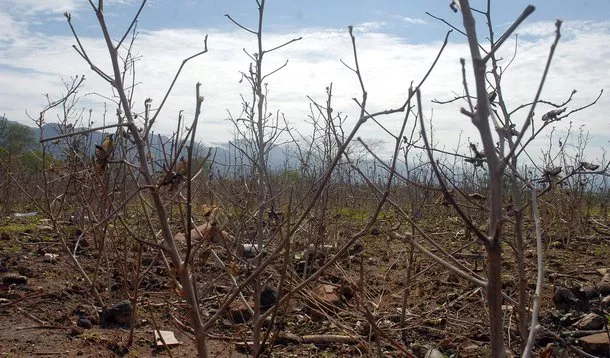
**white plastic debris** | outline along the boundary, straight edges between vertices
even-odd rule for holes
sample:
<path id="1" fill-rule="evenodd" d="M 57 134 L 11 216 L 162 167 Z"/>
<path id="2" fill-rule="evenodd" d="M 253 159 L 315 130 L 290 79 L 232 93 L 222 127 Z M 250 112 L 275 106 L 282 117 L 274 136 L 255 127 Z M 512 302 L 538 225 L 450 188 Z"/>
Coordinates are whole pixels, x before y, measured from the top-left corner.
<path id="1" fill-rule="evenodd" d="M 156 345 L 159 346 L 163 346 L 165 341 L 165 345 L 170 346 L 177 345 L 181 343 L 175 338 L 174 332 L 170 331 L 165 331 L 155 330 L 154 332 Z M 160 338 L 162 337 L 163 339 Z"/>
<path id="2" fill-rule="evenodd" d="M 49 253 L 45 253 L 44 256 L 43 261 L 46 262 L 53 262 L 60 256 L 57 254 Z"/>

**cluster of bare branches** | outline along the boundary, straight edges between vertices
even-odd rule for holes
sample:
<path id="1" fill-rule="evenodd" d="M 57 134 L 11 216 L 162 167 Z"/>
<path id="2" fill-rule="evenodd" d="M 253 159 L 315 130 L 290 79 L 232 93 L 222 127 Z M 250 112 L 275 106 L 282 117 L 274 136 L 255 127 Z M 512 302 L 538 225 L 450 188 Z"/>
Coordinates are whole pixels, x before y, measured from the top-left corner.
<path id="1" fill-rule="evenodd" d="M 580 146 L 571 152 L 564 144 L 573 131 L 559 141 L 559 151 L 552 152 L 553 132 L 542 165 L 528 153 L 528 146 L 553 124 L 595 104 L 603 92 L 588 105 L 567 110 L 575 91 L 561 104 L 542 100 L 542 91 L 561 33 L 561 21 L 556 22 L 556 34 L 533 101 L 509 110 L 502 84 L 505 68 L 496 53 L 534 10 L 531 4 L 498 39 L 493 32 L 490 0 L 485 10 L 472 9 L 468 0 L 452 1 L 452 9 L 461 13 L 464 30 L 432 15 L 451 27 L 429 68 L 394 107 L 371 113 L 353 28 L 348 28 L 354 58 L 341 62 L 358 79 L 360 98 L 352 100 L 359 112 L 353 128 L 346 128 L 346 116 L 333 105 L 333 83 L 328 83 L 325 99 L 308 98 L 312 133 L 296 133 L 280 110 L 271 111 L 266 80 L 289 64 L 264 72 L 264 59 L 279 49 L 297 43 L 301 37 L 267 48 L 262 36 L 266 0 L 257 0 L 257 28 L 252 30 L 228 14 L 226 18 L 255 39 L 255 50 L 246 52 L 249 68 L 241 74 L 250 92 L 241 96 L 241 114 L 228 113 L 236 133 L 228 170 L 214 165 L 213 151 L 204 151 L 196 139 L 204 103 L 199 83 L 195 84 L 194 115 L 189 121 L 179 112 L 175 130 L 168 140 L 154 133 L 154 126 L 185 64 L 208 51 L 206 35 L 202 49 L 182 61 L 158 108 L 149 97 L 141 104 L 135 103 L 136 81 L 133 47 L 137 37 L 136 25 L 147 0 L 143 0 L 126 31 L 116 41 L 107 25 L 103 0 L 89 3 L 96 15 L 112 65 L 110 74 L 101 69 L 81 42 L 70 13 L 64 14 L 76 41 L 74 49 L 112 89 L 116 113 L 111 121 L 104 112 L 102 126 L 93 126 L 92 112 L 77 111 L 77 91 L 83 86 L 84 76 L 71 79 L 59 100 L 51 100 L 35 120 L 42 130 L 48 110 L 62 108 L 59 136 L 41 137 L 43 162 L 55 146 L 62 154 L 63 164 L 44 165 L 42 185 L 28 196 L 51 221 L 63 247 L 100 307 L 106 304 L 110 294 L 100 290 L 100 282 L 114 270 L 122 279 L 121 291 L 132 305 L 131 332 L 127 347 L 132 344 L 136 318 L 138 305 L 143 305 L 140 287 L 157 262 L 164 268 L 174 294 L 186 302 L 187 324 L 179 316 L 172 316 L 182 330 L 193 335 L 199 356 L 207 358 L 210 330 L 234 305 L 243 305 L 251 335 L 243 340 L 253 357 L 270 353 L 275 340 L 360 342 L 347 320 L 331 316 L 312 288 L 331 269 L 342 273 L 341 283 L 355 299 L 357 313 L 369 324 L 377 354 L 382 355 L 381 342 L 386 341 L 404 356 L 413 356 L 406 333 L 413 286 L 426 271 L 419 267 L 424 257 L 477 287 L 471 294 L 484 291 L 492 357 L 504 357 L 512 350 L 530 357 L 539 330 L 540 299 L 544 280 L 544 235 L 555 212 L 539 208 L 596 205 L 586 193 L 605 186 L 608 168 L 585 160 L 586 134 L 579 132 Z M 422 88 L 442 55 L 454 30 L 467 38 L 475 84 L 467 83 L 467 59 L 461 59 L 463 95 L 448 101 L 434 100 L 439 104 L 464 100 L 462 112 L 479 132 L 481 147 L 469 142 L 470 155 L 436 148 L 422 101 Z M 363 238 L 372 235 L 400 242 L 407 256 L 399 322 L 400 340 L 381 326 L 377 318 L 386 292 L 377 295 L 366 287 L 365 264 L 361 258 L 356 279 L 339 262 L 362 248 Z M 285 336 L 274 322 L 285 320 L 295 296 L 307 301 L 348 334 L 340 336 L 297 338 Z M 440 244 L 421 218 L 439 214 L 455 217 L 466 243 L 455 252 Z M 525 254 L 526 221 L 533 222 L 536 245 L 536 289 L 532 292 L 527 286 Z M 392 145 L 387 160 L 372 144 L 358 136 L 364 124 L 371 122 L 383 129 Z M 506 346 L 504 304 L 517 306 L 519 346 Z M 517 292 L 503 291 L 503 262 L 508 246 L 516 258 Z M 269 154 L 291 142 L 285 153 L 299 162 L 298 169 L 287 166 L 282 174 L 270 169 Z M 484 248 L 486 274 L 457 258 L 462 249 Z M 335 221 L 347 207 L 366 208 L 366 215 L 346 229 Z M 96 266 L 83 268 L 79 257 L 84 241 L 94 242 Z M 222 295 L 215 296 L 215 312 L 204 316 L 205 295 L 222 283 L 229 285 Z M 478 40 L 474 16 L 480 16 L 487 22 L 488 45 Z M 389 131 L 384 121 L 399 113 L 403 118 L 398 132 Z M 535 109 L 542 105 L 553 108 L 540 117 L 542 125 L 535 129 Z M 92 144 L 91 133 L 103 131 L 102 141 Z M 214 269 L 219 277 L 210 281 L 209 274 Z M 83 122 L 88 129 L 77 131 Z"/>

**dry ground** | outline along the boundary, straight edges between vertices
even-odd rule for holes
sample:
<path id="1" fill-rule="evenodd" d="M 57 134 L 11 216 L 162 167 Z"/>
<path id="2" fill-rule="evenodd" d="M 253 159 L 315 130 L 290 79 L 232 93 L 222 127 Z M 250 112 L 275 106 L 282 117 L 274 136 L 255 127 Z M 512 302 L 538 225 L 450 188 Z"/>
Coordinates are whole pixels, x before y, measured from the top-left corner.
<path id="1" fill-rule="evenodd" d="M 384 356 L 402 356 L 399 346 L 405 346 L 417 356 L 423 356 L 429 348 L 436 348 L 448 357 L 486 357 L 488 350 L 487 315 L 481 291 L 418 254 L 408 301 L 405 328 L 400 329 L 401 309 L 406 279 L 408 244 L 389 239 L 383 223 L 377 231 L 363 238 L 361 248 L 340 259 L 317 283 L 335 285 L 340 301 L 337 307 L 323 307 L 324 300 L 312 293 L 316 287 L 292 298 L 289 306 L 280 308 L 283 314 L 275 320 L 274 330 L 297 337 L 310 335 L 345 336 L 355 339 L 355 343 L 311 343 L 277 339 L 270 353 L 277 357 L 302 356 L 336 357 L 376 355 L 379 349 Z M 27 277 L 26 284 L 0 283 L 0 354 L 7 357 L 39 356 L 130 357 L 166 356 L 187 357 L 196 355 L 191 335 L 180 329 L 173 318 L 188 323 L 184 302 L 174 291 L 163 266 L 153 261 L 154 251 L 143 252 L 144 262 L 153 264 L 140 285 L 134 341 L 130 348 L 125 347 L 129 337 L 129 327 L 100 328 L 98 306 L 47 222 L 36 218 L 4 219 L 0 226 L 0 275 L 17 274 Z M 541 321 L 558 334 L 561 327 L 552 299 L 553 283 L 571 287 L 586 286 L 600 279 L 597 269 L 610 266 L 610 238 L 592 234 L 573 239 L 569 244 L 549 238 L 546 254 L 546 270 Z M 99 257 L 90 238 L 86 238 L 79 248 L 78 259 L 92 277 L 99 258 L 101 263 L 96 282 L 107 306 L 125 300 L 133 285 L 113 263 L 120 259 L 121 249 L 109 240 L 107 253 Z M 477 257 L 482 247 L 460 233 L 458 221 L 444 219 L 426 225 L 437 241 L 469 267 L 484 275 L 485 261 Z M 245 357 L 239 346 L 248 339 L 250 326 L 234 323 L 227 315 L 209 331 L 211 357 Z M 231 286 L 220 267 L 209 259 L 207 265 L 198 268 L 203 314 L 207 316 L 214 313 L 223 294 Z M 516 263 L 510 246 L 506 245 L 504 292 L 513 297 L 517 296 Z M 154 345 L 153 328 L 174 331 L 181 344 L 167 351 Z M 515 350 L 518 346 L 516 308 L 506 304 L 506 339 Z M 532 290 L 535 282 L 535 256 L 532 251 L 534 243 L 529 239 L 526 250 L 528 285 Z M 86 329 L 76 325 L 79 316 L 91 317 L 92 328 Z M 543 335 L 538 341 L 538 352 L 555 340 Z M 269 285 L 277 284 L 280 275 L 272 273 Z M 57 258 L 50 262 L 46 254 L 58 254 Z M 349 223 L 346 218 L 342 230 L 349 230 Z M 370 321 L 382 330 L 376 332 Z M 297 278 L 288 278 L 288 286 Z"/>

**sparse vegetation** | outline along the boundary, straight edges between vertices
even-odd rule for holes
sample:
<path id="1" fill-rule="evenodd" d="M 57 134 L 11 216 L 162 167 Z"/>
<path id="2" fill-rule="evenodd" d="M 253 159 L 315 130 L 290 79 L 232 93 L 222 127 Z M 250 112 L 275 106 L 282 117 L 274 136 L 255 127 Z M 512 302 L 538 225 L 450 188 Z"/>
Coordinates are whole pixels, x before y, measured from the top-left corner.
<path id="1" fill-rule="evenodd" d="M 78 38 L 79 23 L 68 13 L 64 14 L 74 37 L 76 51 L 112 89 L 117 119 L 102 118 L 100 128 L 76 108 L 85 77 L 79 75 L 64 83 L 65 89 L 33 118 L 42 137 L 35 146 L 30 129 L 0 121 L 0 166 L 4 215 L 0 224 L 0 308 L 2 340 L 16 343 L 2 353 L 17 354 L 25 342 L 18 329 L 57 330 L 60 334 L 45 344 L 70 356 L 84 354 L 208 356 L 429 356 L 434 349 L 447 356 L 559 356 L 564 349 L 583 356 L 606 353 L 573 339 L 607 332 L 610 288 L 608 203 L 610 198 L 608 160 L 595 164 L 587 156 L 587 133 L 577 132 L 577 146 L 555 145 L 553 123 L 585 113 L 601 96 L 581 107 L 572 106 L 573 90 L 562 104 L 545 100 L 541 92 L 562 33 L 560 20 L 536 96 L 529 103 L 510 108 L 501 83 L 505 74 L 497 51 L 535 8 L 529 5 L 502 37 L 494 37 L 490 10 L 473 10 L 467 0 L 452 1 L 452 9 L 461 13 L 472 59 L 460 61 L 464 75 L 462 96 L 436 103 L 462 102 L 461 114 L 477 128 L 480 137 L 451 152 L 438 146 L 420 93 L 436 59 L 402 100 L 376 112 L 367 107 L 368 92 L 358 59 L 358 38 L 349 26 L 354 58 L 341 60 L 359 82 L 360 98 L 353 100 L 360 114 L 351 128 L 333 102 L 333 84 L 327 85 L 324 99 L 309 97 L 311 133 L 297 133 L 268 99 L 266 79 L 287 65 L 267 70 L 265 60 L 281 47 L 299 45 L 300 37 L 266 48 L 263 30 L 266 1 L 257 0 L 256 29 L 251 29 L 229 14 L 227 19 L 256 39 L 253 49 L 245 49 L 246 69 L 241 78 L 249 87 L 249 97 L 242 96 L 242 113 L 228 113 L 236 133 L 228 158 L 218 159 L 215 152 L 197 143 L 197 131 L 206 125 L 199 82 L 194 87 L 193 119 L 179 113 L 175 131 L 166 137 L 155 133 L 155 123 L 176 82 L 172 82 L 159 105 L 133 102 L 137 79 L 132 48 L 137 39 L 136 25 L 145 0 L 124 33 L 118 34 L 106 23 L 104 1 L 89 2 L 97 17 L 111 65 L 109 73 L 95 65 L 108 59 L 92 57 Z M 371 121 L 386 131 L 385 147 L 360 138 L 361 127 Z M 48 111 L 59 107 L 63 114 L 53 136 L 44 136 Z M 549 135 L 549 146 L 538 161 L 527 146 L 541 135 Z M 271 152 L 281 147 L 287 158 L 283 167 L 273 168 L 268 161 Z M 404 116 L 398 131 L 387 129 L 380 119 L 391 114 Z M 482 42 L 473 17 L 487 21 L 489 43 Z M 601 326 L 578 325 L 585 312 L 602 318 Z M 177 346 L 153 335 L 171 329 L 182 343 Z M 175 76 L 194 58 L 207 53 L 207 36 L 203 46 L 182 62 Z M 473 65 L 474 83 L 467 82 L 468 64 Z M 450 35 L 449 31 L 437 55 L 442 57 Z M 571 129 L 559 143 L 568 143 Z"/>

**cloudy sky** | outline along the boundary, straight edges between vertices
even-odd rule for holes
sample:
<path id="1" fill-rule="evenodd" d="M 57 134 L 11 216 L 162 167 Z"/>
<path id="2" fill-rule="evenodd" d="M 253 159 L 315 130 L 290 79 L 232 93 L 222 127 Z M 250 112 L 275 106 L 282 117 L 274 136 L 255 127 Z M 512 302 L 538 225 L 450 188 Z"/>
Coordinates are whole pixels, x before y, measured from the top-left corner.
<path id="1" fill-rule="evenodd" d="M 326 86 L 333 82 L 335 109 L 354 119 L 358 110 L 351 98 L 360 97 L 357 79 L 340 61 L 354 63 L 346 26 L 354 24 L 364 81 L 369 94 L 370 111 L 399 107 L 403 103 L 410 83 L 419 81 L 434 59 L 449 27 L 425 13 L 442 18 L 461 29 L 461 16 L 450 11 L 448 1 L 342 0 L 268 0 L 266 8 L 263 45 L 269 49 L 298 36 L 301 40 L 268 55 L 263 68 L 268 72 L 288 60 L 288 66 L 268 79 L 269 111 L 283 113 L 292 127 L 306 135 L 311 129 L 308 124 L 309 104 L 308 95 L 323 102 Z M 183 109 L 187 119 L 193 114 L 195 82 L 201 82 L 205 100 L 199 138 L 208 143 L 219 143 L 232 139 L 234 132 L 228 113 L 238 116 L 240 112 L 240 93 L 247 95 L 249 90 L 245 82 L 240 83 L 240 71 L 247 71 L 250 60 L 242 49 L 255 52 L 255 36 L 236 27 L 224 15 L 229 14 L 245 26 L 254 28 L 257 18 L 255 0 L 151 0 L 146 4 L 140 19 L 134 53 L 138 57 L 135 111 L 142 112 L 144 99 L 150 96 L 158 106 L 181 60 L 202 49 L 204 36 L 208 35 L 208 53 L 188 63 L 159 119 L 156 132 L 169 133 L 175 128 L 178 111 Z M 571 116 L 573 131 L 581 129 L 590 136 L 586 154 L 589 161 L 601 161 L 604 149 L 610 145 L 610 71 L 610 3 L 606 0 L 573 1 L 533 0 L 536 11 L 501 50 L 502 66 L 508 65 L 516 49 L 516 56 L 503 78 L 504 92 L 510 108 L 529 102 L 534 96 L 554 35 L 554 19 L 563 19 L 562 37 L 541 98 L 562 103 L 575 88 L 577 92 L 567 110 L 592 102 L 603 88 L 605 92 L 595 106 Z M 87 79 L 79 107 L 93 109 L 94 126 L 102 123 L 104 100 L 112 109 L 112 103 L 105 99 L 114 96 L 109 86 L 97 77 L 71 47 L 75 42 L 63 15 L 66 10 L 70 12 L 81 41 L 95 64 L 110 73 L 109 61 L 99 26 L 87 0 L 0 0 L 0 115 L 31 125 L 25 113 L 37 113 L 46 102 L 44 94 L 56 96 L 62 93 L 62 81 L 83 73 Z M 464 102 L 441 105 L 432 103 L 432 99 L 449 100 L 462 93 L 459 58 L 469 56 L 466 39 L 455 30 L 440 61 L 423 87 L 424 112 L 433 125 L 438 146 L 455 150 L 461 133 L 460 153 L 468 154 L 467 141 L 479 141 L 468 119 L 458 113 Z M 133 0 L 105 1 L 105 12 L 113 38 L 119 39 L 141 2 Z M 522 0 L 492 2 L 493 28 L 497 38 L 529 3 Z M 551 142 L 549 129 L 532 147 L 532 155 L 537 156 L 552 143 L 556 152 L 558 136 L 564 135 L 570 121 L 557 123 Z M 389 140 L 375 123 L 366 123 L 361 133 L 363 138 Z M 377 118 L 390 130 L 395 131 L 400 127 L 402 115 Z M 520 126 L 527 114 L 522 110 L 512 118 Z M 538 122 L 548 107 L 541 106 L 536 112 Z M 475 0 L 472 7 L 483 9 L 486 1 Z M 478 18 L 481 34 L 485 25 L 484 18 Z M 354 123 L 348 120 L 346 124 L 348 130 Z"/>

